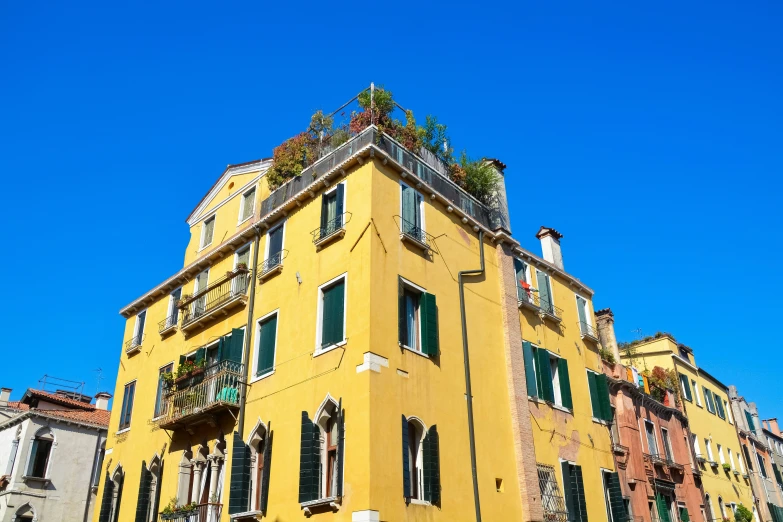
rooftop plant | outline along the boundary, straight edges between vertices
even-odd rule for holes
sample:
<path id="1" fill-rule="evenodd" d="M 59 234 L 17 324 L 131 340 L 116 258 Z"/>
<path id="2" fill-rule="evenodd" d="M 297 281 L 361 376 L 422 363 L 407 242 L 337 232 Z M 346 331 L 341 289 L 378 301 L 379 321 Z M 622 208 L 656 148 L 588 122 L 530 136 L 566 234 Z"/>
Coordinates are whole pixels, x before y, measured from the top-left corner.
<path id="1" fill-rule="evenodd" d="M 750 522 L 754 519 L 753 513 L 742 504 L 739 504 L 735 511 L 735 522 Z"/>
<path id="2" fill-rule="evenodd" d="M 672 369 L 665 369 L 659 366 L 655 366 L 648 377 L 648 380 L 651 387 L 651 395 L 660 402 L 664 402 L 666 390 L 669 390 L 673 392 L 675 403 L 679 405 L 679 388 L 677 372 Z"/>

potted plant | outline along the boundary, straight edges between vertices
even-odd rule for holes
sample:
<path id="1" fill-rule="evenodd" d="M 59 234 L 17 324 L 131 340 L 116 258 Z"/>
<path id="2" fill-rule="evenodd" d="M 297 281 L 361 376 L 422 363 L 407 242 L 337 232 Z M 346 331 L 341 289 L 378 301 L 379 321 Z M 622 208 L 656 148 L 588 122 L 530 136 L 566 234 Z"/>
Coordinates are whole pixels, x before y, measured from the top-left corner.
<path id="1" fill-rule="evenodd" d="M 238 263 L 236 267 L 236 271 L 244 271 L 248 269 L 248 265 L 245 263 L 242 262 Z"/>
<path id="2" fill-rule="evenodd" d="M 723 463 L 722 466 L 725 472 L 729 473 L 731 470 L 731 466 L 727 463 Z"/>
<path id="3" fill-rule="evenodd" d="M 161 378 L 163 380 L 164 388 L 169 389 L 173 386 L 175 379 L 174 374 L 171 372 L 164 372 L 166 373 L 162 373 Z"/>
<path id="4" fill-rule="evenodd" d="M 196 363 L 192 360 L 186 360 L 178 366 L 176 374 L 175 382 L 178 384 L 191 376 L 196 369 Z"/>

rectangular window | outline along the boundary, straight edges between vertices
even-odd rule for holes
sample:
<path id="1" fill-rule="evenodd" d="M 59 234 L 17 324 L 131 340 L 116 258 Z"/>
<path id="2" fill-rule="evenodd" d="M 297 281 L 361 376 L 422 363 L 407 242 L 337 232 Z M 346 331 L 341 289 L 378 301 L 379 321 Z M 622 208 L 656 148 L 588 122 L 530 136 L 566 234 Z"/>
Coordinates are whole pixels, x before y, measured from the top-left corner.
<path id="1" fill-rule="evenodd" d="M 765 461 L 762 455 L 761 455 L 757 453 L 756 455 L 758 460 L 759 467 L 761 474 L 765 479 L 768 478 Z"/>
<path id="2" fill-rule="evenodd" d="M 712 393 L 707 387 L 703 387 L 706 407 L 708 412 L 714 414 L 716 413 L 715 406 Z"/>
<path id="3" fill-rule="evenodd" d="M 133 345 L 137 346 L 141 345 L 143 340 L 144 334 L 144 328 L 146 320 L 146 309 L 136 316 L 136 321 L 134 327 Z"/>
<path id="4" fill-rule="evenodd" d="M 284 223 L 272 229 L 267 233 L 265 263 L 262 271 L 267 271 L 281 264 L 283 257 L 283 244 L 285 223 Z"/>
<path id="5" fill-rule="evenodd" d="M 540 307 L 545 312 L 554 315 L 554 309 L 550 275 L 540 270 L 536 270 Z"/>
<path id="6" fill-rule="evenodd" d="M 724 401 L 724 405 L 727 418 L 728 422 L 733 425 L 733 420 L 731 411 L 729 403 L 726 401 Z"/>
<path id="7" fill-rule="evenodd" d="M 592 414 L 593 418 L 608 422 L 612 422 L 612 412 L 608 388 L 608 383 L 606 375 L 593 372 L 588 370 L 587 372 L 588 384 L 592 408 Z"/>
<path id="8" fill-rule="evenodd" d="M 258 327 L 255 376 L 260 376 L 265 375 L 273 371 L 275 360 L 277 333 L 277 323 L 278 317 L 276 312 L 258 320 Z"/>
<path id="9" fill-rule="evenodd" d="M 695 453 L 697 457 L 701 457 L 702 455 L 699 443 L 698 437 L 695 433 L 691 433 L 691 442 L 693 446 L 694 452 Z"/>
<path id="10" fill-rule="evenodd" d="M 523 343 L 523 350 L 529 350 L 529 354 L 525 358 L 534 357 L 534 367 L 536 391 L 534 396 L 556 405 L 569 409 L 573 409 L 573 404 L 567 360 L 559 357 L 542 348 L 535 348 L 529 343 Z M 528 391 L 531 391 L 529 379 Z"/>
<path id="11" fill-rule="evenodd" d="M 182 292 L 182 288 L 178 288 L 171 293 L 169 297 L 169 301 L 168 305 L 166 321 L 166 327 L 168 327 L 176 325 L 178 317 L 178 311 L 177 304 L 181 298 Z"/>
<path id="12" fill-rule="evenodd" d="M 564 495 L 569 522 L 588 522 L 585 492 L 581 466 L 564 461 L 560 463 L 563 476 L 564 491 Z"/>
<path id="13" fill-rule="evenodd" d="M 657 456 L 658 454 L 657 442 L 655 436 L 655 432 L 654 425 L 652 422 L 645 420 L 645 430 L 647 441 L 648 448 L 650 455 Z"/>
<path id="14" fill-rule="evenodd" d="M 344 199 L 344 194 L 345 186 L 343 182 L 334 187 L 331 191 L 325 193 L 322 197 L 321 220 L 319 235 L 318 239 L 324 238 L 343 228 L 344 224 L 344 208 L 345 204 Z"/>
<path id="15" fill-rule="evenodd" d="M 699 389 L 697 384 L 695 380 L 692 379 L 691 382 L 696 401 L 697 406 L 702 407 L 702 402 Z"/>
<path id="16" fill-rule="evenodd" d="M 667 429 L 662 427 L 661 429 L 662 441 L 663 446 L 666 458 L 669 461 L 674 461 L 669 434 Z"/>
<path id="17" fill-rule="evenodd" d="M 737 455 L 737 458 L 739 465 L 741 473 L 744 474 L 746 473 L 745 468 L 745 467 L 742 455 L 739 452 Z"/>
<path id="18" fill-rule="evenodd" d="M 679 377 L 683 394 L 683 396 L 687 401 L 692 402 L 693 398 L 692 397 L 691 389 L 687 375 L 680 374 Z"/>
<path id="19" fill-rule="evenodd" d="M 589 316 L 588 307 L 588 303 L 586 299 L 576 294 L 576 301 L 578 316 L 580 327 L 580 331 L 582 335 L 593 335 L 592 330 L 592 325 Z"/>
<path id="20" fill-rule="evenodd" d="M 622 495 L 618 473 L 602 470 L 602 474 L 604 490 L 604 499 L 606 504 L 607 516 L 609 522 L 628 522 L 629 519 L 627 510 Z"/>
<path id="21" fill-rule="evenodd" d="M 532 290 L 529 279 L 528 270 L 528 265 L 522 261 L 514 257 L 514 265 L 518 298 L 519 301 L 532 302 Z"/>
<path id="22" fill-rule="evenodd" d="M 319 311 L 318 350 L 323 350 L 335 345 L 341 343 L 345 340 L 345 295 L 346 279 L 344 275 L 319 288 Z"/>
<path id="23" fill-rule="evenodd" d="M 730 465 L 732 470 L 736 469 L 735 468 L 735 464 L 732 452 L 729 448 L 727 448 L 727 452 Z"/>
<path id="24" fill-rule="evenodd" d="M 716 412 L 719 418 L 725 420 L 725 412 L 723 408 L 723 401 L 720 395 L 713 393 L 713 399 L 715 407 Z"/>
<path id="25" fill-rule="evenodd" d="M 200 248 L 202 249 L 208 246 L 212 243 L 213 239 L 215 222 L 215 216 L 213 216 L 204 221 L 202 225 L 201 244 Z"/>
<path id="26" fill-rule="evenodd" d="M 708 460 L 712 462 L 714 461 L 714 456 L 713 454 L 711 442 L 709 438 L 705 438 L 705 446 Z"/>
<path id="27" fill-rule="evenodd" d="M 423 197 L 412 188 L 404 184 L 401 184 L 401 229 L 402 233 L 412 237 L 424 243 L 423 231 L 424 227 L 423 220 Z"/>
<path id="28" fill-rule="evenodd" d="M 166 413 L 165 406 L 165 402 L 163 401 L 163 397 L 166 387 L 166 374 L 171 374 L 173 369 L 173 364 L 168 364 L 159 370 L 159 376 L 156 397 L 154 412 L 154 417 L 156 418 Z"/>
<path id="29" fill-rule="evenodd" d="M 207 295 L 203 295 L 190 303 L 191 310 L 191 316 L 194 318 L 201 316 L 206 311 Z M 194 295 L 197 294 L 203 290 L 208 286 L 209 272 L 208 268 L 197 275 L 194 284 Z"/>
<path id="30" fill-rule="evenodd" d="M 254 210 L 256 190 L 254 187 L 243 194 L 241 202 L 240 215 L 240 223 L 245 221 L 253 216 Z"/>
<path id="31" fill-rule="evenodd" d="M 725 462 L 724 454 L 723 453 L 723 449 L 721 445 L 722 444 L 717 444 L 718 455 L 720 464 L 724 464 Z"/>
<path id="32" fill-rule="evenodd" d="M 130 425 L 132 413 L 136 382 L 134 381 L 125 385 L 121 410 L 119 426 L 119 430 L 128 429 Z"/>
<path id="33" fill-rule="evenodd" d="M 398 341 L 402 347 L 430 356 L 436 356 L 439 352 L 439 339 L 436 297 L 426 292 L 421 288 L 401 278 L 399 282 L 398 325 Z"/>
<path id="34" fill-rule="evenodd" d="M 41 437 L 35 437 L 31 449 L 29 469 L 26 476 L 40 478 L 46 478 L 46 474 L 53 441 L 51 434 L 47 434 Z"/>
<path id="35" fill-rule="evenodd" d="M 754 434 L 756 433 L 755 424 L 752 417 L 751 413 L 747 410 L 744 410 L 745 415 L 748 427 L 748 430 Z"/>

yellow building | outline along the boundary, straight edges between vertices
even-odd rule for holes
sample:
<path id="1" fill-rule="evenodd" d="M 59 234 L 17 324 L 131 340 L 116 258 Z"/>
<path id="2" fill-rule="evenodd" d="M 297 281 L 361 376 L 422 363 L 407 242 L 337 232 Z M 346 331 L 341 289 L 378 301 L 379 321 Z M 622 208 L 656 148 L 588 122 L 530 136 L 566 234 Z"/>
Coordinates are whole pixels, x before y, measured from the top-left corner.
<path id="1" fill-rule="evenodd" d="M 543 230 L 544 259 L 525 251 L 511 238 L 502 183 L 493 208 L 483 205 L 437 172 L 433 160 L 414 155 L 371 125 L 272 193 L 267 185 L 268 159 L 228 167 L 188 218 L 191 234 L 183 268 L 121 310 L 127 321 L 106 454 L 106 478 L 100 485 L 96 522 L 167 519 L 196 521 L 328 519 L 338 521 L 472 521 L 538 521 L 564 515 L 564 499 L 577 519 L 606 520 L 602 470 L 613 470 L 607 424 L 592 415 L 588 369 L 600 373 L 589 289 L 565 272 Z M 529 399 L 524 358 L 534 347 L 542 362 L 545 351 L 569 364 L 552 364 L 557 391 Z M 515 266 L 525 262 L 535 283 L 527 288 L 519 282 Z M 551 468 L 562 486 L 539 480 Z M 563 499 L 562 471 L 570 473 Z M 503 163 L 489 159 L 502 178 Z M 536 296 L 522 303 L 520 291 Z"/>
<path id="2" fill-rule="evenodd" d="M 698 366 L 692 349 L 679 343 L 670 335 L 664 334 L 630 344 L 622 354 L 623 361 L 641 370 L 651 370 L 657 366 L 677 373 L 684 410 L 688 418 L 691 432 L 691 446 L 696 457 L 696 471 L 700 471 L 705 496 L 704 501 L 705 520 L 733 519 L 736 507 L 741 504 L 752 511 L 754 506 L 752 489 L 732 416 L 727 387 L 703 368 Z"/>

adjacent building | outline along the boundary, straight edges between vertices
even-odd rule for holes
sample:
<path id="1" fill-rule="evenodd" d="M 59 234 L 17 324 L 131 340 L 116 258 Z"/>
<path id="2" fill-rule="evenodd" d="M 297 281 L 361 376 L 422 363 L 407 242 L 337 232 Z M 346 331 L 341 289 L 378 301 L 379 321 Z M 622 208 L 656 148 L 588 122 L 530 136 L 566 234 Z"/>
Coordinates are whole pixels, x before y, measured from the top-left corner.
<path id="1" fill-rule="evenodd" d="M 10 402 L 11 389 L 3 388 L 0 392 L 0 522 L 44 522 L 49 521 L 86 522 L 92 519 L 96 503 L 96 492 L 103 460 L 110 413 L 107 408 L 111 394 L 101 392 L 95 396 L 95 404 L 91 404 L 92 397 L 61 391 L 55 393 L 29 388 L 20 401 Z"/>
<path id="2" fill-rule="evenodd" d="M 783 498 L 783 435 L 780 430 L 778 422 L 776 418 L 762 420 L 762 435 L 767 439 L 774 480 L 777 488 L 778 498 Z M 783 522 L 783 504 L 771 502 L 769 506 L 772 522 Z"/>

